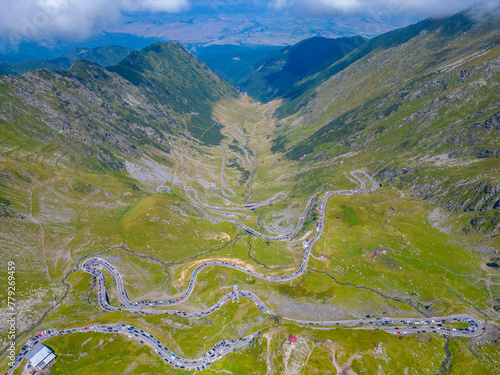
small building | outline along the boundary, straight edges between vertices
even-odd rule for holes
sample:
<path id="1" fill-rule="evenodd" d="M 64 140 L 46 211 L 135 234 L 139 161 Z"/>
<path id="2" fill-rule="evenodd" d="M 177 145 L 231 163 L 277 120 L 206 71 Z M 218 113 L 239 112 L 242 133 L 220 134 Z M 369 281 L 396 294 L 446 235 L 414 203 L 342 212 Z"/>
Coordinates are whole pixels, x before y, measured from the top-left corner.
<path id="1" fill-rule="evenodd" d="M 297 342 L 297 337 L 293 335 L 289 336 L 289 340 L 292 344 L 293 343 Z"/>
<path id="2" fill-rule="evenodd" d="M 32 366 L 40 370 L 44 369 L 44 368 L 56 358 L 56 356 L 46 345 L 38 344 L 35 348 L 28 353 L 25 358 L 27 359 Z"/>

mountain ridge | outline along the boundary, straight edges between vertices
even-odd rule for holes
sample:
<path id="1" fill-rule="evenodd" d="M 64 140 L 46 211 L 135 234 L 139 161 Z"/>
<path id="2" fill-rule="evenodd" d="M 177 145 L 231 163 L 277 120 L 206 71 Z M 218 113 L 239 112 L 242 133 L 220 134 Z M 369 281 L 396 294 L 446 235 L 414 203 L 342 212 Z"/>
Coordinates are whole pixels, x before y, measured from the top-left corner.
<path id="1" fill-rule="evenodd" d="M 273 141 L 273 150 L 302 165 L 313 164 L 355 153 L 370 158 L 369 166 L 383 182 L 409 188 L 413 195 L 432 201 L 453 212 L 468 211 L 491 211 L 500 208 L 500 185 L 494 164 L 500 142 L 497 125 L 500 102 L 498 96 L 500 41 L 500 22 L 498 17 L 477 22 L 463 13 L 445 19 L 430 20 L 374 38 L 315 77 L 328 76 L 327 72 L 336 72 L 316 86 L 312 85 L 300 95 L 285 102 L 277 111 L 281 125 Z M 411 168 L 412 173 L 403 176 L 398 172 L 404 167 Z M 472 171 L 481 177 L 474 181 L 467 177 Z M 299 91 L 306 86 L 302 81 L 295 89 Z M 447 171 L 452 175 L 445 178 Z"/>
<path id="2" fill-rule="evenodd" d="M 162 105 L 167 107 L 186 117 L 185 121 L 188 131 L 208 144 L 218 144 L 223 138 L 220 132 L 221 126 L 212 120 L 212 107 L 210 103 L 214 103 L 225 95 L 236 95 L 236 91 L 233 87 L 219 79 L 204 63 L 197 59 L 181 44 L 175 41 L 167 43 L 156 42 L 140 51 L 135 51 L 115 66 L 108 67 L 108 70 L 119 75 L 141 89 L 146 96 Z M 150 90 L 153 86 L 155 90 Z"/>
<path id="3" fill-rule="evenodd" d="M 424 31 L 430 32 L 439 28 L 443 28 L 443 32 L 450 34 L 461 31 L 465 31 L 479 22 L 468 15 L 472 10 L 469 9 L 447 18 L 443 18 L 427 19 L 412 25 L 407 26 L 399 29 L 393 30 L 373 38 L 346 56 L 322 71 L 298 83 L 291 89 L 286 94 L 289 101 L 282 106 L 276 113 L 281 119 L 292 114 L 303 104 L 316 88 L 324 82 L 330 77 L 340 72 L 367 55 L 373 51 L 386 49 L 403 44 Z M 492 18 L 485 22 L 495 22 L 495 16 Z"/>
<path id="4" fill-rule="evenodd" d="M 177 43 L 167 43 L 167 47 L 158 44 L 151 48 L 168 49 L 168 56 L 155 55 L 156 63 L 161 64 L 164 58 L 164 66 L 172 73 L 176 63 L 180 60 L 184 64 L 177 69 L 187 75 L 189 71 L 197 77 L 199 85 L 212 87 L 205 92 L 194 96 L 196 84 L 190 86 L 184 77 L 180 82 L 171 81 L 168 75 L 161 81 L 152 76 L 145 76 L 135 85 L 128 79 L 95 63 L 79 59 L 68 70 L 49 71 L 44 69 L 32 71 L 16 76 L 8 75 L 0 76 L 3 100 L 1 104 L 3 135 L 7 137 L 12 135 L 27 140 L 37 134 L 38 142 L 48 142 L 55 136 L 56 143 L 66 151 L 72 150 L 75 155 L 86 155 L 84 159 L 90 161 L 89 168 L 124 170 L 122 155 L 137 157 L 151 146 L 164 152 L 169 152 L 170 148 L 165 135 L 188 137 L 202 144 L 215 144 L 221 140 L 220 125 L 211 118 L 211 110 L 215 102 L 227 95 L 234 95 L 234 90 L 220 80 L 184 48 Z M 139 66 L 140 59 L 150 59 L 150 48 L 143 51 L 136 51 L 128 62 L 132 64 L 129 70 L 115 69 L 124 75 L 136 73 L 136 68 L 146 75 L 151 72 L 149 65 Z M 170 56 L 179 59 L 166 61 Z M 23 118 L 33 118 L 25 122 Z"/>
<path id="5" fill-rule="evenodd" d="M 304 40 L 294 45 L 283 48 L 261 66 L 241 84 L 242 89 L 262 101 L 267 101 L 277 97 L 287 97 L 290 89 L 298 82 L 317 73 L 365 43 L 366 39 L 359 36 L 349 37 L 331 39 L 320 37 L 315 37 Z"/>
<path id="6" fill-rule="evenodd" d="M 104 67 L 114 65 L 120 61 L 130 53 L 133 49 L 115 45 L 98 47 L 92 49 L 88 48 L 75 48 L 69 51 L 57 58 L 49 60 L 40 59 L 38 60 L 31 60 L 19 63 L 12 63 L 0 62 L 0 74 L 10 74 L 17 75 L 38 69 L 56 70 L 67 69 L 78 60 L 81 59 L 94 62 Z"/>

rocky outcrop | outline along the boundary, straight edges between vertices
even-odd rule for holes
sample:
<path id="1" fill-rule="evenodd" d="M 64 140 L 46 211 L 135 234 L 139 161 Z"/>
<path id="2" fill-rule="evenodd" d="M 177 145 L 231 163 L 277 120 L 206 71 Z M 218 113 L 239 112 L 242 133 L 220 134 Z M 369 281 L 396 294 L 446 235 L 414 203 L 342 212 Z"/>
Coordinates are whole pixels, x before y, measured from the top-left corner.
<path id="1" fill-rule="evenodd" d="M 457 183 L 455 188 L 450 188 L 440 185 L 437 181 L 433 184 L 419 186 L 418 184 L 413 185 L 412 188 L 416 195 L 433 202 L 445 208 L 449 211 L 456 212 L 489 211 L 500 208 L 500 183 L 495 183 L 490 181 L 478 183 L 474 185 L 465 183 L 463 184 Z"/>
<path id="2" fill-rule="evenodd" d="M 467 212 L 474 211 L 487 211 L 495 209 L 500 208 L 500 184 L 495 184 L 491 182 L 486 182 L 478 185 L 467 191 L 468 197 L 459 205 L 460 209 L 458 210 Z"/>
<path id="3" fill-rule="evenodd" d="M 465 128 L 465 130 L 492 130 L 490 129 L 500 130 L 500 112 L 497 112 L 489 119 L 485 121 L 481 122 L 477 122 Z"/>
<path id="4" fill-rule="evenodd" d="M 495 148 L 483 150 L 479 152 L 474 156 L 477 158 L 500 158 L 500 147 L 497 147 Z"/>
<path id="5" fill-rule="evenodd" d="M 476 232 L 484 234 L 494 232 L 500 230 L 500 211 L 496 211 L 493 215 L 479 215 L 470 220 L 470 223 L 472 227 Z"/>

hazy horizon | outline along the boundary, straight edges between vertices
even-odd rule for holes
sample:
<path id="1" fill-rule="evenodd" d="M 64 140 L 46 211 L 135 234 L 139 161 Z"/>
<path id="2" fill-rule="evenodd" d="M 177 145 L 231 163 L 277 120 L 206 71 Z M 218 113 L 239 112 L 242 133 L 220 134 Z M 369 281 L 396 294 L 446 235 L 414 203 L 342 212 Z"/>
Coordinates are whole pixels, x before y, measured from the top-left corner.
<path id="1" fill-rule="evenodd" d="M 337 37 L 359 35 L 370 37 L 411 24 L 428 17 L 452 14 L 475 4 L 477 0 L 461 0 L 453 3 L 418 0 L 410 3 L 397 0 L 316 0 L 312 1 L 298 0 L 254 0 L 250 1 L 228 0 L 142 0 L 138 1 L 124 0 L 90 0 L 83 3 L 76 0 L 5 0 L 0 5 L 0 53 L 7 55 L 30 55 L 23 59 L 55 57 L 61 52 L 79 46 L 92 47 L 115 43 L 121 39 L 124 46 L 136 48 L 153 40 L 165 41 L 174 40 L 187 44 L 289 45 L 311 36 Z"/>

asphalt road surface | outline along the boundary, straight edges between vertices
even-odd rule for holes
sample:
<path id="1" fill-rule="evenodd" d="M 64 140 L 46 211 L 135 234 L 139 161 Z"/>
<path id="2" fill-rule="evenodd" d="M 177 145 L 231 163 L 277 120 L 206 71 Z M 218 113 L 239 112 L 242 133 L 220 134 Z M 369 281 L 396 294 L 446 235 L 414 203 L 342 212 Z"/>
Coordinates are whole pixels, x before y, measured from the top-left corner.
<path id="1" fill-rule="evenodd" d="M 328 191 L 319 207 L 319 218 L 316 226 L 317 234 L 303 244 L 304 253 L 302 263 L 296 272 L 280 277 L 262 274 L 229 262 L 209 261 L 199 266 L 193 271 L 187 290 L 180 296 L 164 301 L 132 301 L 128 298 L 121 275 L 109 262 L 99 258 L 89 258 L 80 265 L 83 271 L 93 275 L 97 279 L 98 289 L 98 301 L 102 309 L 109 311 L 125 310 L 137 314 L 151 315 L 168 314 L 194 319 L 202 318 L 220 309 L 222 305 L 232 299 L 249 298 L 264 314 L 275 315 L 258 296 L 250 291 L 236 290 L 221 297 L 216 303 L 205 310 L 196 312 L 188 312 L 166 308 L 187 301 L 195 286 L 198 274 L 208 267 L 223 267 L 232 268 L 258 278 L 273 282 L 285 282 L 301 276 L 307 267 L 312 247 L 322 234 L 324 226 L 324 213 L 330 196 L 336 194 L 349 195 L 372 192 L 380 188 L 375 180 L 362 171 L 354 171 L 350 173 L 359 183 L 359 188 L 352 190 Z M 454 336 L 473 337 L 480 335 L 484 330 L 482 321 L 469 314 L 461 314 L 444 317 L 422 318 L 393 318 L 383 317 L 365 319 L 326 321 L 312 321 L 281 317 L 286 320 L 317 329 L 329 329 L 342 326 L 360 330 L 381 330 L 400 335 L 414 333 L 431 332 Z M 50 337 L 79 332 L 94 332 L 123 334 L 153 348 L 166 362 L 176 367 L 188 369 L 200 369 L 230 353 L 251 343 L 260 332 L 256 332 L 237 340 L 228 340 L 218 343 L 199 359 L 188 359 L 177 356 L 154 336 L 138 328 L 121 324 L 109 324 L 104 325 L 57 330 L 50 330 L 37 333 L 21 350 L 13 367 L 5 373 L 10 375 L 34 346 Z M 309 199 L 303 212 L 299 217 L 296 228 L 286 235 L 273 237 L 266 235 L 235 221 L 228 220 L 252 234 L 270 240 L 284 240 L 291 239 L 299 232 L 317 194 Z M 105 276 L 99 269 L 105 269 L 116 280 L 118 297 L 121 307 L 110 306 L 106 298 Z M 244 205 L 234 205 L 232 208 L 209 206 L 199 201 L 196 191 L 192 190 L 197 204 L 219 210 L 250 209 Z M 446 324 L 456 322 L 467 322 L 469 327 L 458 329 Z M 373 186 L 367 190 L 364 181 L 358 175 L 364 176 Z M 262 205 L 280 197 L 279 193 L 267 201 L 259 204 Z M 199 207 L 200 211 L 213 220 L 204 210 Z M 256 204 L 250 204 L 251 208 Z"/>
<path id="2" fill-rule="evenodd" d="M 243 151 L 245 157 L 239 154 L 232 151 L 223 151 L 222 167 L 221 168 L 220 177 L 221 183 L 224 189 L 219 188 L 215 188 L 211 190 L 212 193 L 224 199 L 224 197 L 229 198 L 236 196 L 236 192 L 226 185 L 224 177 L 224 171 L 226 163 L 226 155 L 231 155 L 239 159 L 241 163 L 244 168 L 250 168 L 255 165 L 250 159 L 247 150 L 243 147 L 239 145 L 235 145 Z M 229 130 L 223 130 L 220 132 L 230 138 L 230 143 L 232 143 L 233 139 L 239 142 L 243 143 L 251 137 L 254 133 L 258 125 L 263 121 L 267 119 L 265 113 L 270 109 L 273 102 L 271 101 L 266 109 L 262 113 L 263 119 L 254 124 L 253 129 L 251 133 L 243 134 L 239 128 L 234 127 Z M 216 193 L 219 191 L 222 193 L 222 196 Z M 229 195 L 225 190 L 229 191 Z"/>
<path id="3" fill-rule="evenodd" d="M 20 352 L 16 357 L 14 364 L 5 374 L 11 375 L 15 369 L 19 366 L 26 355 L 37 345 L 52 337 L 76 333 L 80 332 L 85 333 L 92 332 L 121 334 L 126 336 L 152 348 L 165 362 L 170 364 L 175 367 L 186 369 L 202 369 L 224 356 L 241 348 L 250 345 L 255 338 L 260 334 L 260 330 L 242 338 L 234 340 L 227 340 L 219 342 L 206 352 L 202 357 L 194 359 L 188 359 L 177 356 L 161 342 L 158 338 L 147 332 L 134 326 L 122 324 L 105 324 L 100 325 L 63 329 L 64 330 L 54 329 L 38 332 L 22 347 Z"/>

